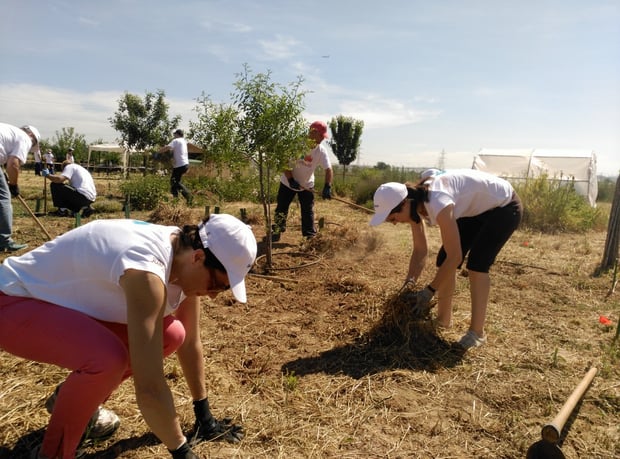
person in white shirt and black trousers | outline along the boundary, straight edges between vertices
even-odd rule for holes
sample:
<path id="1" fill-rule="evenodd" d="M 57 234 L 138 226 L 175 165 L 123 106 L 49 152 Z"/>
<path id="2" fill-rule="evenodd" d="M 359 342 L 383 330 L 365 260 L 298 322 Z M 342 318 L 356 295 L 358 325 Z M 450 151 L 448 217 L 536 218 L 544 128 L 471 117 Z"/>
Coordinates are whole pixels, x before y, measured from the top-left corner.
<path id="1" fill-rule="evenodd" d="M 97 195 L 94 181 L 90 173 L 84 168 L 77 164 L 63 161 L 63 170 L 60 175 L 52 174 L 45 168 L 41 173 L 50 180 L 50 189 L 54 206 L 58 208 L 57 216 L 72 216 L 77 213 L 82 212 L 82 217 L 89 217 L 95 211 L 92 207 Z"/>

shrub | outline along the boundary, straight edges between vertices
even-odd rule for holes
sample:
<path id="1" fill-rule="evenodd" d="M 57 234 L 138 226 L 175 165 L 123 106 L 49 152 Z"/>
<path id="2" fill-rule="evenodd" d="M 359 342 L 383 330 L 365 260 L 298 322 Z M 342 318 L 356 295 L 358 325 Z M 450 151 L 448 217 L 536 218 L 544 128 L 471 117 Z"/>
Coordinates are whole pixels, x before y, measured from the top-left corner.
<path id="1" fill-rule="evenodd" d="M 599 209 L 591 207 L 584 198 L 576 193 L 573 180 L 550 180 L 546 175 L 535 179 L 529 179 L 522 183 L 514 186 L 523 203 L 524 211 L 522 227 L 529 229 L 546 233 L 569 232 L 585 232 L 603 224 L 604 217 Z"/>
<path id="2" fill-rule="evenodd" d="M 598 189 L 597 202 L 606 202 L 611 203 L 613 200 L 615 189 L 615 185 L 616 179 L 611 178 L 607 177 L 598 180 Z"/>
<path id="3" fill-rule="evenodd" d="M 381 184 L 389 182 L 409 182 L 416 183 L 419 179 L 420 175 L 417 171 L 400 167 L 379 166 L 381 167 L 355 167 L 351 168 L 344 183 L 341 178 L 341 174 L 335 173 L 335 190 L 342 195 L 348 195 L 355 203 L 372 208 L 372 202 L 375 191 Z M 317 189 L 319 185 L 319 180 L 317 180 Z"/>
<path id="4" fill-rule="evenodd" d="M 185 180 L 186 185 L 192 190 L 196 190 L 196 195 L 204 195 L 216 197 L 218 202 L 229 202 L 242 201 L 259 202 L 259 185 L 258 178 L 241 174 L 234 174 L 231 178 L 218 176 L 214 177 L 204 176 L 197 176 Z M 278 187 L 278 183 L 272 186 L 272 202 L 274 202 Z"/>
<path id="5" fill-rule="evenodd" d="M 169 178 L 151 175 L 132 178 L 120 184 L 120 191 L 127 197 L 129 197 L 131 209 L 138 210 L 153 210 L 161 202 L 167 199 L 169 192 Z"/>

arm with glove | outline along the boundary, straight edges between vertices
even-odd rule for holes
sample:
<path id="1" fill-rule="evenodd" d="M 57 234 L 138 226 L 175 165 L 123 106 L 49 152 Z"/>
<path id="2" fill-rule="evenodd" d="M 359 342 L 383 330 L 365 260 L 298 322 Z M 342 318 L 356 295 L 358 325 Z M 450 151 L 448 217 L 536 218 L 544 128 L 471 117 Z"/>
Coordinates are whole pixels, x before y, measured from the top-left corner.
<path id="1" fill-rule="evenodd" d="M 185 299 L 174 314 L 183 323 L 186 333 L 185 340 L 176 352 L 193 399 L 193 408 L 195 416 L 194 430 L 191 442 L 224 440 L 233 443 L 239 442 L 243 437 L 243 427 L 233 424 L 229 418 L 218 420 L 212 415 L 207 397 L 205 375 L 203 350 L 200 335 L 200 303 L 198 297 L 193 296 Z"/>
<path id="2" fill-rule="evenodd" d="M 290 188 L 295 191 L 301 191 L 302 189 L 301 185 L 299 183 L 293 176 L 292 170 L 285 170 L 283 175 L 287 178 L 289 188 Z"/>
<path id="3" fill-rule="evenodd" d="M 413 305 L 413 309 L 414 313 L 422 315 L 426 314 L 433 306 L 431 302 L 436 292 L 435 287 L 434 289 L 430 283 L 424 288 L 415 292 L 414 291 L 415 304 Z"/>
<path id="4" fill-rule="evenodd" d="M 333 181 L 333 171 L 331 167 L 325 170 L 325 184 L 322 191 L 322 198 L 325 199 L 331 199 L 332 197 L 332 192 L 331 185 Z"/>
<path id="5" fill-rule="evenodd" d="M 291 176 L 292 177 L 288 178 L 289 187 L 292 189 L 296 191 L 300 191 L 302 189 L 300 184 Z"/>
<path id="6" fill-rule="evenodd" d="M 13 197 L 18 197 L 20 194 L 19 186 L 18 185 L 18 181 L 20 170 L 20 162 L 18 157 L 9 155 L 7 159 L 6 166 L 6 176 L 9 189 L 10 192 Z"/>
<path id="7" fill-rule="evenodd" d="M 164 334 L 162 317 L 164 305 L 166 304 L 166 289 L 164 283 L 153 273 L 136 269 L 128 269 L 119 279 L 119 284 L 125 295 L 127 307 L 127 326 L 130 356 L 136 400 L 142 416 L 152 431 L 166 446 L 174 457 L 183 457 L 192 459 L 191 455 L 181 455 L 178 451 L 188 440 L 182 430 L 176 410 L 173 396 L 167 383 L 163 368 L 163 347 L 162 338 Z"/>

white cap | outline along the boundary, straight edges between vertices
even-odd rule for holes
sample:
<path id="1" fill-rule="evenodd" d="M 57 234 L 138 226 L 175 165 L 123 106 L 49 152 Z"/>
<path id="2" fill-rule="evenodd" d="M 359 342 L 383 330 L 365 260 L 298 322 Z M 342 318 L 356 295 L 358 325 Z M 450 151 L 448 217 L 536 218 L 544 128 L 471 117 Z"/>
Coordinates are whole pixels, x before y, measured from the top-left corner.
<path id="1" fill-rule="evenodd" d="M 20 128 L 23 130 L 27 130 L 31 132 L 35 137 L 38 144 L 40 141 L 40 134 L 38 130 L 38 129 L 33 126 L 29 125 L 25 125 Z"/>
<path id="2" fill-rule="evenodd" d="M 250 227 L 231 215 L 225 214 L 212 214 L 206 223 L 199 226 L 199 232 L 204 248 L 208 248 L 222 264 L 226 270 L 233 295 L 240 303 L 245 303 L 247 299 L 244 278 L 250 270 L 255 260 L 257 252 L 257 243 L 254 235 Z"/>
<path id="3" fill-rule="evenodd" d="M 434 168 L 424 170 L 421 174 L 421 179 L 424 179 L 432 177 L 439 175 L 440 175 L 444 172 L 442 170 Z"/>
<path id="4" fill-rule="evenodd" d="M 370 226 L 375 226 L 384 222 L 392 210 L 406 198 L 408 193 L 406 185 L 395 182 L 389 182 L 380 186 L 376 191 L 373 197 L 375 214 L 370 221 Z"/>

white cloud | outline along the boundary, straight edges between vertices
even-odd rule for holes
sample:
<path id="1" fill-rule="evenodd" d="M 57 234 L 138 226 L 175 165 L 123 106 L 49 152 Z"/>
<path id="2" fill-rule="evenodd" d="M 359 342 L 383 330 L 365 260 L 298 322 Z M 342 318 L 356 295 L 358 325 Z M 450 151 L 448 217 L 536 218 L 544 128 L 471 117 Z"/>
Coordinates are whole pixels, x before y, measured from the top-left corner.
<path id="1" fill-rule="evenodd" d="M 123 91 L 93 92 L 82 92 L 24 84 L 6 84 L 0 86 L 0 120 L 15 125 L 31 124 L 38 128 L 43 138 L 53 140 L 56 132 L 66 127 L 74 127 L 77 133 L 84 135 L 88 143 L 101 139 L 107 141 L 113 141 L 118 137 L 118 133 L 111 126 L 109 120 L 118 108 L 118 100 L 123 95 Z M 169 113 L 172 117 L 178 114 L 182 116 L 181 126 L 188 128 L 190 120 L 196 118 L 193 109 L 196 105 L 196 100 L 179 99 L 167 97 L 166 100 L 169 104 Z"/>
<path id="2" fill-rule="evenodd" d="M 108 118 L 112 116 L 118 105 L 119 92 L 88 92 L 84 93 L 41 86 L 24 84 L 5 84 L 0 86 L 0 118 L 9 123 L 17 125 L 24 124 L 31 124 L 37 127 L 44 138 L 52 139 L 56 131 L 60 131 L 64 127 L 74 127 L 78 133 L 85 135 L 88 141 L 93 141 L 98 139 L 111 140 L 116 137 L 115 132 L 109 124 Z"/>
<path id="3" fill-rule="evenodd" d="M 258 42 L 262 49 L 265 58 L 269 60 L 277 60 L 289 58 L 295 55 L 295 50 L 298 46 L 301 43 L 294 38 L 276 35 L 275 39 L 267 40 L 266 39 L 260 40 Z"/>
<path id="4" fill-rule="evenodd" d="M 391 98 L 387 98 L 378 94 L 371 94 L 357 90 L 351 90 L 333 85 L 328 85 L 315 75 L 312 79 L 312 92 L 307 96 L 309 111 L 330 113 L 327 119 L 339 115 L 350 116 L 364 121 L 365 129 L 378 129 L 411 125 L 437 118 L 442 113 L 439 108 L 435 109 L 419 108 L 417 104 Z"/>
<path id="5" fill-rule="evenodd" d="M 488 146 L 489 141 L 477 136 L 467 136 L 470 129 L 466 126 L 446 137 L 441 119 L 442 109 L 430 110 L 418 107 L 415 98 L 413 103 L 345 89 L 326 84 L 319 78 L 314 78 L 314 84 L 321 89 L 307 96 L 307 109 L 304 115 L 307 121 L 321 120 L 328 121 L 334 116 L 341 114 L 364 120 L 365 125 L 362 141 L 362 151 L 359 164 L 376 164 L 379 160 L 395 166 L 418 167 L 438 166 L 441 150 L 445 148 L 444 167 L 449 168 L 471 167 L 473 156 L 481 146 Z M 31 124 L 39 129 L 43 137 L 52 140 L 63 127 L 74 127 L 77 133 L 83 134 L 89 143 L 100 139 L 111 143 L 118 137 L 108 120 L 118 108 L 118 100 L 123 94 L 122 90 L 85 92 L 25 84 L 0 84 L 0 120 L 16 125 Z M 599 173 L 616 176 L 618 170 L 617 147 L 617 134 L 613 139 L 601 140 L 599 146 L 585 140 L 581 142 L 586 148 L 592 148 L 597 152 Z M 196 105 L 195 99 L 184 99 L 167 96 L 166 100 L 170 105 L 170 115 L 182 115 L 181 127 L 188 129 L 190 120 L 196 119 L 193 109 Z M 522 146 L 524 141 L 518 136 L 514 140 L 507 136 L 501 136 L 499 147 L 506 148 Z M 541 148 L 547 145 L 542 138 L 535 141 L 531 138 L 526 142 L 529 147 Z M 548 141 L 549 147 L 576 146 L 566 140 L 566 145 Z"/>
<path id="6" fill-rule="evenodd" d="M 89 18 L 83 17 L 79 17 L 78 20 L 79 23 L 86 26 L 99 26 L 100 23 L 99 22 Z"/>
<path id="7" fill-rule="evenodd" d="M 358 119 L 364 120 L 365 126 L 370 129 L 389 127 L 396 127 L 414 124 L 430 119 L 436 118 L 440 112 L 438 111 L 422 111 L 406 105 L 400 101 L 375 96 L 356 100 L 349 100 L 341 101 L 340 108 L 343 114 Z"/>
<path id="8" fill-rule="evenodd" d="M 214 56 L 222 62 L 227 63 L 231 61 L 230 57 L 231 55 L 229 47 L 224 45 L 216 44 L 211 44 L 206 47 L 206 52 Z"/>
<path id="9" fill-rule="evenodd" d="M 253 31 L 253 27 L 247 24 L 239 22 L 214 21 L 210 20 L 206 20 L 201 22 L 200 21 L 200 26 L 210 31 L 226 32 L 237 33 L 249 33 Z"/>

